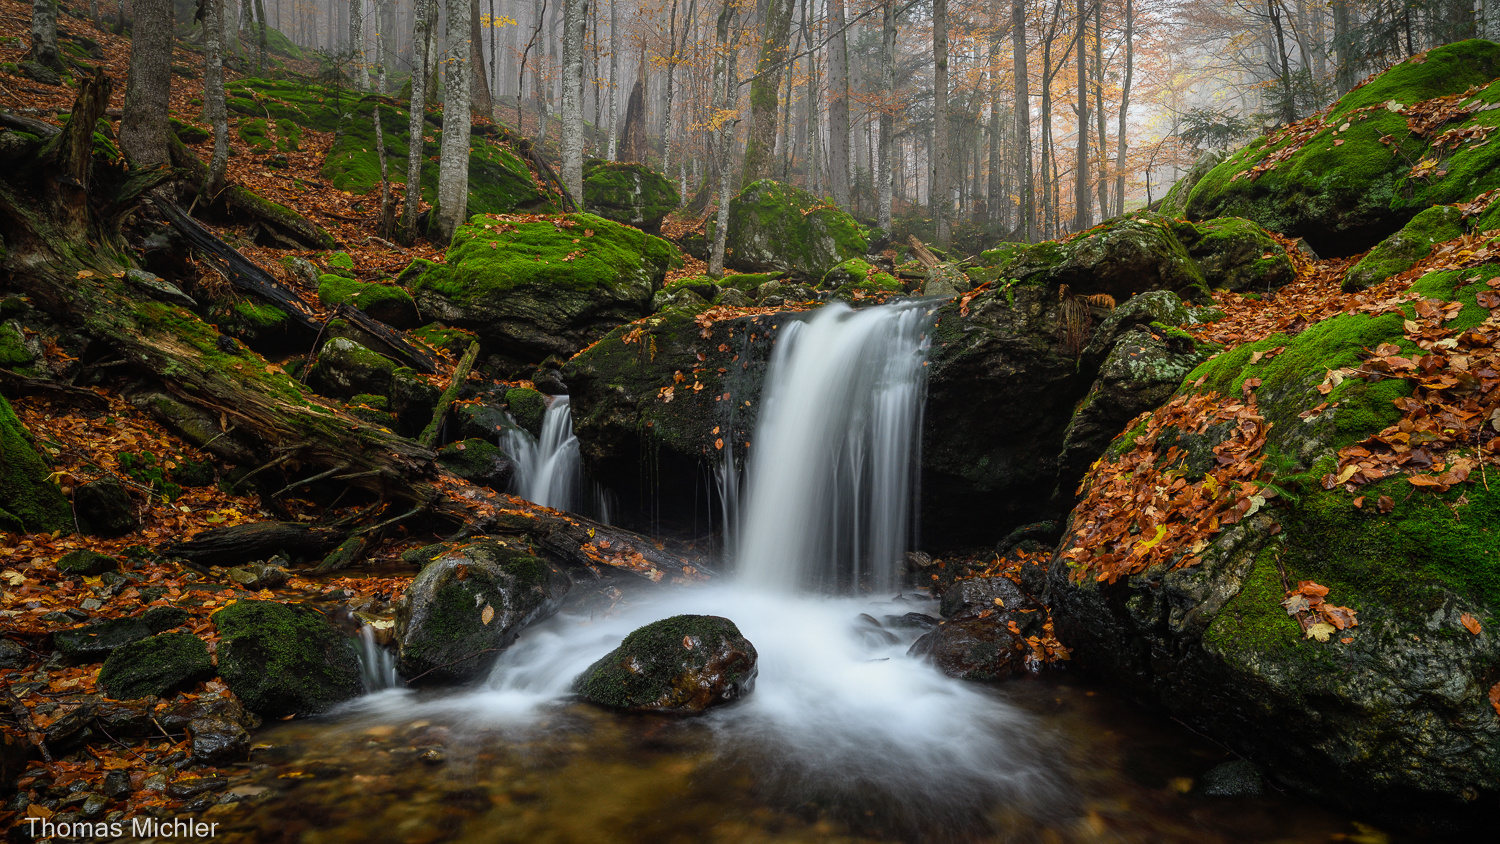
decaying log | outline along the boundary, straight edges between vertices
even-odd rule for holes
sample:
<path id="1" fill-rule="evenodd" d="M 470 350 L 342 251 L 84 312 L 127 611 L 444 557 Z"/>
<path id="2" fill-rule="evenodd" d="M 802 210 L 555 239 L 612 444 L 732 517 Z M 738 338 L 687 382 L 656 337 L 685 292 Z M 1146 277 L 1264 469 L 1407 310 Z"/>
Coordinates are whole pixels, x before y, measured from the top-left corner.
<path id="1" fill-rule="evenodd" d="M 431 420 L 418 438 L 419 443 L 428 447 L 434 447 L 442 423 L 468 376 L 479 351 L 479 343 L 472 342 L 460 360 L 449 383 L 440 396 Z"/>
<path id="2" fill-rule="evenodd" d="M 227 566 L 266 559 L 284 551 L 294 561 L 318 560 L 345 540 L 349 532 L 340 529 L 285 522 L 262 522 L 212 529 L 201 533 L 189 540 L 169 546 L 163 552 L 170 556 L 180 557 L 196 563 Z"/>
<path id="3" fill-rule="evenodd" d="M 937 267 L 940 262 L 932 252 L 914 234 L 909 237 L 909 243 L 915 256 L 922 265 L 929 271 Z"/>
<path id="4" fill-rule="evenodd" d="M 231 212 L 248 218 L 260 224 L 270 237 L 286 247 L 330 250 L 337 247 L 337 242 L 328 232 L 291 209 L 266 200 L 241 185 L 230 183 L 211 199 L 216 203 L 220 203 Z M 208 177 L 208 167 L 174 135 L 169 133 L 168 141 L 172 164 L 183 171 L 193 189 L 197 191 Z"/>

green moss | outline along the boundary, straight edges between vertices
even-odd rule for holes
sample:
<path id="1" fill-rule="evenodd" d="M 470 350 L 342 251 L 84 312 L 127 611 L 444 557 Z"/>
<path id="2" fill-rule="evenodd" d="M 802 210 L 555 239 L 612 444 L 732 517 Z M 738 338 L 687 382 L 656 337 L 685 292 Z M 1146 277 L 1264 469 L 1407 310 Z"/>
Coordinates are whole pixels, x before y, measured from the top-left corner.
<path id="1" fill-rule="evenodd" d="M 753 676 L 755 651 L 731 620 L 714 616 L 679 615 L 651 623 L 626 636 L 618 648 L 592 665 L 575 681 L 575 689 L 591 702 L 620 709 L 674 709 L 695 691 L 690 686 L 707 666 L 708 661 L 718 650 L 716 643 L 730 641 L 748 651 L 750 658 L 749 673 Z M 731 683 L 738 683 L 745 679 L 744 673 L 732 672 L 727 679 Z M 690 649 L 683 642 L 696 637 L 704 646 Z"/>
<path id="2" fill-rule="evenodd" d="M 1326 647 L 1322 648 L 1304 638 L 1300 626 L 1281 605 L 1285 595 L 1276 561 L 1279 546 L 1261 550 L 1250 571 L 1245 577 L 1239 592 L 1216 617 L 1204 634 L 1205 643 L 1232 659 L 1259 656 L 1271 656 L 1279 659 L 1300 661 L 1326 660 Z"/>
<path id="3" fill-rule="evenodd" d="M 234 692 L 252 711 L 272 717 L 320 712 L 361 692 L 357 659 L 352 641 L 341 634 L 317 611 L 269 601 L 240 601 L 215 612 L 211 618 L 221 637 L 218 653 L 220 674 Z"/>
<path id="4" fill-rule="evenodd" d="M 680 278 L 664 285 L 660 293 L 675 294 L 685 290 L 692 290 L 705 300 L 711 300 L 719 293 L 719 284 L 707 276 L 697 276 Z"/>
<path id="5" fill-rule="evenodd" d="M 654 230 L 658 227 L 662 218 L 681 204 L 679 193 L 670 179 L 640 164 L 621 162 L 590 161 L 584 166 L 583 203 L 589 211 L 612 220 L 634 226 L 646 226 Z"/>
<path id="6" fill-rule="evenodd" d="M 260 150 L 267 151 L 273 150 L 275 145 L 268 135 L 267 121 L 260 119 L 245 119 L 239 121 L 237 131 L 240 139 L 252 147 Z"/>
<path id="7" fill-rule="evenodd" d="M 0 531 L 19 532 L 47 532 L 69 528 L 72 524 L 72 508 L 57 486 L 46 479 L 51 470 L 31 445 L 31 438 L 4 397 L 0 395 Z"/>
<path id="8" fill-rule="evenodd" d="M 63 555 L 55 565 L 60 574 L 75 576 L 96 576 L 108 571 L 118 571 L 119 563 L 114 557 L 87 549 L 76 549 Z"/>
<path id="9" fill-rule="evenodd" d="M 409 331 L 408 335 L 436 349 L 442 349 L 454 354 L 462 354 L 478 336 L 473 332 L 462 329 L 446 327 L 437 322 Z"/>
<path id="10" fill-rule="evenodd" d="M 159 697 L 213 676 L 214 668 L 205 643 L 195 635 L 188 633 L 163 633 L 125 645 L 113 651 L 105 662 L 98 676 L 99 686 L 108 697 L 119 700 L 132 700 L 149 697 Z"/>
<path id="11" fill-rule="evenodd" d="M 547 404 L 546 396 L 536 390 L 525 388 L 513 388 L 507 391 L 505 399 L 508 410 L 518 426 L 530 432 L 535 436 L 540 436 L 541 427 Z"/>
<path id="12" fill-rule="evenodd" d="M 389 410 L 389 399 L 384 396 L 364 393 L 355 395 L 348 400 L 348 404 L 353 405 L 362 405 L 374 409 L 384 411 Z"/>
<path id="13" fill-rule="evenodd" d="M 351 271 L 354 269 L 354 262 L 351 256 L 346 252 L 339 251 L 331 254 L 324 260 L 328 267 Z"/>
<path id="14" fill-rule="evenodd" d="M 848 213 L 793 186 L 767 179 L 748 184 L 731 202 L 726 243 L 733 263 L 750 269 L 795 271 L 814 279 L 820 278 L 841 261 L 864 255 L 868 246 L 868 232 Z"/>
<path id="15" fill-rule="evenodd" d="M 276 122 L 277 133 L 278 137 L 276 144 L 278 150 L 282 152 L 291 152 L 300 151 L 300 146 L 302 135 L 302 128 L 289 119 L 280 117 Z"/>
<path id="16" fill-rule="evenodd" d="M 184 144 L 193 145 L 201 143 L 211 138 L 212 134 L 210 131 L 182 121 L 175 118 L 170 118 L 172 130 Z"/>
<path id="17" fill-rule="evenodd" d="M 238 302 L 233 307 L 234 312 L 245 324 L 263 329 L 282 329 L 287 327 L 289 319 L 283 310 L 269 303 L 247 302 Z"/>
<path id="18" fill-rule="evenodd" d="M 722 288 L 733 288 L 749 294 L 754 294 L 760 286 L 775 278 L 775 274 L 769 273 L 727 273 L 717 283 Z"/>

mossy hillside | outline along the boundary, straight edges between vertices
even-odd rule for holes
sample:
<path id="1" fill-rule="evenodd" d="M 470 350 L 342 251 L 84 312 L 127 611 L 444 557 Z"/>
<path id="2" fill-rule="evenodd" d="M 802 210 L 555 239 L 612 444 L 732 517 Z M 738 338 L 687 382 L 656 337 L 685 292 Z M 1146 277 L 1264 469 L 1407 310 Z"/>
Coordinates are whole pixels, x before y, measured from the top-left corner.
<path id="1" fill-rule="evenodd" d="M 842 261 L 864 255 L 868 247 L 868 232 L 850 215 L 830 203 L 820 201 L 798 188 L 767 179 L 749 184 L 731 201 L 726 244 L 731 264 L 755 271 L 792 272 L 812 280 L 817 280 Z"/>
<path id="2" fill-rule="evenodd" d="M 397 279 L 411 290 L 421 310 L 451 325 L 476 331 L 488 349 L 535 362 L 555 353 L 569 357 L 613 327 L 649 313 L 652 293 L 660 287 L 669 269 L 681 265 L 681 257 L 669 243 L 639 230 L 589 214 L 569 214 L 547 219 L 510 222 L 502 218 L 478 215 L 456 231 L 444 265 L 416 262 Z"/>
<path id="3" fill-rule="evenodd" d="M 1485 85 L 1495 78 L 1500 47 L 1489 42 L 1468 41 L 1433 49 L 1422 63 L 1403 62 L 1364 87 L 1345 96 L 1334 108 L 1324 128 L 1288 158 L 1254 179 L 1234 177 L 1297 141 L 1286 138 L 1268 146 L 1263 139 L 1229 157 L 1200 181 L 1188 199 L 1187 213 L 1193 220 L 1232 215 L 1248 217 L 1272 230 L 1303 238 L 1324 257 L 1360 252 L 1391 233 L 1428 206 L 1463 201 L 1500 184 L 1495 148 L 1465 144 L 1452 154 L 1431 149 L 1429 140 L 1411 136 L 1404 114 L 1385 109 L 1351 117 L 1348 130 L 1341 132 L 1338 117 L 1357 109 L 1392 102 L 1407 106 L 1439 96 L 1461 93 L 1474 85 Z M 1412 180 L 1412 164 L 1430 156 L 1445 163 Z M 1456 125 L 1496 125 L 1495 112 L 1484 112 Z M 1500 95 L 1493 85 L 1480 96 L 1488 101 Z"/>
<path id="4" fill-rule="evenodd" d="M 33 446 L 31 436 L 18 419 L 8 401 L 0 395 L 0 532 L 28 533 L 33 532 L 48 532 L 70 528 L 72 524 L 72 508 L 57 486 L 47 479 L 51 470 Z"/>
<path id="5" fill-rule="evenodd" d="M 1347 293 L 1363 290 L 1409 269 L 1418 261 L 1430 254 L 1435 245 L 1457 238 L 1464 233 L 1462 212 L 1453 206 L 1435 206 L 1419 213 L 1399 231 L 1379 243 L 1344 276 L 1343 288 Z"/>
<path id="6" fill-rule="evenodd" d="M 362 692 L 357 656 L 353 643 L 315 610 L 268 601 L 240 601 L 216 612 L 210 617 L 221 636 L 218 652 L 219 674 L 249 709 L 268 717 L 317 714 Z"/>

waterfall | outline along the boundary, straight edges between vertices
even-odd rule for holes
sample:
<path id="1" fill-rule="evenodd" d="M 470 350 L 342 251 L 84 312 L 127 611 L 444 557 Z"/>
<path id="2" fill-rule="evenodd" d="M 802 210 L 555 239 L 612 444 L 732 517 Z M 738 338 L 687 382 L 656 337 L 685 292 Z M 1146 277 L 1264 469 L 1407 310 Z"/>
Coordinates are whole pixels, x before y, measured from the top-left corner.
<path id="1" fill-rule="evenodd" d="M 785 591 L 812 589 L 850 591 L 862 587 L 885 593 L 898 587 L 900 565 L 914 526 L 913 508 L 919 458 L 929 307 L 917 302 L 856 310 L 834 302 L 804 322 L 788 322 L 782 329 L 767 372 L 761 415 L 751 443 L 743 505 L 737 524 L 736 563 L 743 584 Z"/>
<path id="2" fill-rule="evenodd" d="M 366 693 L 373 693 L 397 687 L 398 679 L 393 656 L 389 650 L 379 645 L 375 637 L 375 630 L 370 624 L 364 624 L 360 630 L 360 647 L 358 654 L 361 678 Z"/>
<path id="3" fill-rule="evenodd" d="M 552 397 L 544 415 L 540 440 L 519 428 L 508 429 L 502 434 L 500 445 L 514 462 L 513 491 L 517 496 L 544 506 L 591 516 L 604 523 L 610 522 L 607 495 L 595 485 L 586 483 L 583 475 L 579 443 L 572 429 L 570 399 L 566 394 Z"/>

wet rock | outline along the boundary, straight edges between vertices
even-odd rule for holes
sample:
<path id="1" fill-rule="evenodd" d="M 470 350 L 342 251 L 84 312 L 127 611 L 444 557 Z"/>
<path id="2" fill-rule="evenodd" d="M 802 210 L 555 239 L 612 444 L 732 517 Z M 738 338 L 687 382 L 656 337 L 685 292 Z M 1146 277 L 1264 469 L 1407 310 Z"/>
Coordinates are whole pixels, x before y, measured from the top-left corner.
<path id="1" fill-rule="evenodd" d="M 102 661 L 119 648 L 179 626 L 190 617 L 186 611 L 177 607 L 156 607 L 139 616 L 100 620 L 69 630 L 53 633 L 53 646 L 71 662 L 81 663 Z M 114 558 L 104 558 L 113 564 Z"/>
<path id="2" fill-rule="evenodd" d="M 1021 637 L 1008 629 L 1004 622 L 1020 615 L 997 612 L 983 617 L 975 616 L 946 621 L 914 642 L 908 652 L 910 656 L 926 658 L 947 675 L 966 680 L 986 681 L 1004 679 L 1024 672 L 1027 648 Z"/>
<path id="3" fill-rule="evenodd" d="M 26 667 L 33 661 L 33 656 L 28 650 L 19 644 L 9 639 L 0 639 L 0 669 L 18 669 Z"/>
<path id="4" fill-rule="evenodd" d="M 266 562 L 257 562 L 228 570 L 227 575 L 234 582 L 249 591 L 259 591 L 263 589 L 275 589 L 285 584 L 290 576 L 284 567 Z"/>
<path id="5" fill-rule="evenodd" d="M 79 810 L 80 816 L 86 820 L 95 820 L 102 817 L 106 812 L 109 800 L 106 796 L 98 793 L 88 793 Z"/>
<path id="6" fill-rule="evenodd" d="M 885 625 L 893 629 L 907 629 L 930 630 L 939 625 L 940 619 L 923 613 L 912 612 L 897 616 L 886 616 L 884 620 Z"/>
<path id="7" fill-rule="evenodd" d="M 248 709 L 267 717 L 316 714 L 363 692 L 354 642 L 313 609 L 268 601 L 241 601 L 215 612 L 211 618 L 221 636 L 218 652 L 219 674 Z"/>
<path id="8" fill-rule="evenodd" d="M 485 672 L 498 651 L 510 645 L 526 625 L 555 612 L 571 586 L 568 576 L 547 561 L 487 539 L 448 546 L 442 554 L 428 563 L 407 590 L 396 612 L 397 666 L 402 676 L 417 684 L 461 683 Z"/>
<path id="9" fill-rule="evenodd" d="M 84 703 L 54 720 L 46 729 L 45 737 L 49 745 L 57 746 L 70 744 L 87 738 L 98 708 L 96 704 Z"/>
<path id="10" fill-rule="evenodd" d="M 767 179 L 748 184 L 730 203 L 726 243 L 738 268 L 755 272 L 791 272 L 815 283 L 842 261 L 863 256 L 867 248 L 867 234 L 850 214 L 819 200 L 799 188 Z"/>
<path id="11" fill-rule="evenodd" d="M 1264 784 L 1258 768 L 1250 761 L 1241 759 L 1222 763 L 1205 773 L 1198 783 L 1194 793 L 1204 796 L 1240 798 L 1257 797 L 1264 795 Z"/>
<path id="12" fill-rule="evenodd" d="M 635 711 L 691 714 L 738 699 L 751 692 L 758 669 L 756 650 L 729 619 L 713 616 L 681 615 L 648 624 L 626 636 L 619 647 L 589 667 L 574 683 L 574 688 L 585 700 L 605 706 Z"/>
<path id="13" fill-rule="evenodd" d="M 940 604 L 940 613 L 946 618 L 961 618 L 973 616 L 983 611 L 995 611 L 1012 612 L 1023 609 L 1036 609 L 1037 605 L 1015 582 L 1004 576 L 992 576 L 965 579 L 957 582 L 945 592 Z"/>
<path id="14" fill-rule="evenodd" d="M 224 790 L 228 785 L 228 779 L 218 776 L 207 776 L 203 777 L 188 777 L 176 780 L 167 786 L 166 792 L 171 798 L 184 799 L 198 796 L 207 792 Z"/>
<path id="15" fill-rule="evenodd" d="M 118 700 L 132 700 L 145 697 L 160 696 L 213 676 L 214 668 L 204 641 L 189 633 L 163 633 L 122 646 L 110 654 L 99 674 L 99 686 L 108 697 Z"/>
<path id="16" fill-rule="evenodd" d="M 203 764 L 217 766 L 246 760 L 249 754 L 250 742 L 249 733 L 239 724 L 223 720 L 207 718 L 199 718 L 190 721 L 187 730 L 191 745 L 193 761 Z"/>
<path id="17" fill-rule="evenodd" d="M 247 731 L 256 729 L 262 724 L 261 719 L 252 712 L 246 710 L 235 696 L 226 693 L 216 697 L 207 695 L 200 696 L 195 699 L 182 699 L 172 704 L 159 715 L 157 719 L 165 730 L 173 733 L 185 731 L 193 720 L 200 719 L 218 720 L 240 725 Z"/>
<path id="18" fill-rule="evenodd" d="M 681 203 L 680 196 L 671 180 L 641 164 L 593 160 L 584 164 L 583 203 L 588 211 L 610 220 L 632 226 L 652 235 L 659 235 L 664 217 Z"/>
<path id="19" fill-rule="evenodd" d="M 160 734 L 153 720 L 155 700 L 147 698 L 139 700 L 123 701 L 106 700 L 99 703 L 95 715 L 95 721 L 106 734 L 115 738 L 140 737 Z"/>
<path id="20" fill-rule="evenodd" d="M 129 774 L 124 771 L 117 770 L 107 772 L 104 778 L 102 788 L 105 795 L 114 799 L 122 799 L 128 797 L 133 791 Z"/>
<path id="21" fill-rule="evenodd" d="M 396 419 L 396 432 L 409 436 L 417 436 L 431 420 L 442 391 L 408 367 L 400 367 L 392 373 L 390 389 L 390 408 Z"/>
<path id="22" fill-rule="evenodd" d="M 72 527 L 72 510 L 56 484 L 46 480 L 51 470 L 35 448 L 30 434 L 15 415 L 8 401 L 0 395 L 0 532 L 47 532 Z"/>
<path id="23" fill-rule="evenodd" d="M 456 475 L 475 484 L 482 485 L 501 492 L 507 491 L 514 473 L 514 463 L 504 451 L 484 439 L 468 439 L 447 445 L 440 450 L 437 458 L 439 463 Z"/>
<path id="24" fill-rule="evenodd" d="M 77 487 L 74 493 L 74 507 L 80 526 L 85 533 L 102 536 L 117 536 L 135 530 L 139 525 L 134 505 L 124 487 L 116 477 L 108 476 Z"/>
<path id="25" fill-rule="evenodd" d="M 461 403 L 452 409 L 452 418 L 458 423 L 458 436 L 462 439 L 482 439 L 493 443 L 505 430 L 515 428 L 516 424 L 506 412 L 505 391 L 486 391 L 477 396 L 477 401 Z"/>
<path id="26" fill-rule="evenodd" d="M 352 340 L 340 337 L 326 342 L 319 352 L 317 360 L 308 375 L 308 385 L 323 395 L 347 399 L 359 394 L 388 395 L 391 388 L 391 378 L 397 366 L 393 361 Z"/>

